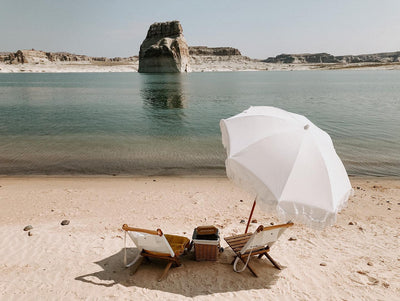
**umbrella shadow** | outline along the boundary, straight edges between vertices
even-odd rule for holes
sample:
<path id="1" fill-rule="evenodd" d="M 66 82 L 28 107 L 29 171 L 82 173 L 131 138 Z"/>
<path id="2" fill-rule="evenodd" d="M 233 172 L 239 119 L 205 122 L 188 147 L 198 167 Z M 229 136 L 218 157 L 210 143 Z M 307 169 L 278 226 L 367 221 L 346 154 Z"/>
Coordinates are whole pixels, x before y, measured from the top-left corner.
<path id="1" fill-rule="evenodd" d="M 234 253 L 230 250 L 220 253 L 218 261 L 205 261 L 199 262 L 195 261 L 193 252 L 181 258 L 182 266 L 171 268 L 166 278 L 160 282 L 157 281 L 164 269 L 166 264 L 165 262 L 153 260 L 149 263 L 145 261 L 138 268 L 136 264 L 128 269 L 123 266 L 124 249 L 95 263 L 99 265 L 103 270 L 96 272 L 79 276 L 74 279 L 76 280 L 95 285 L 107 287 L 111 287 L 118 284 L 128 287 L 137 287 L 177 294 L 187 297 L 191 297 L 237 291 L 259 289 L 269 289 L 276 283 L 279 278 L 280 271 L 275 268 L 265 259 L 259 259 L 255 258 L 251 260 L 252 267 L 256 269 L 259 275 L 257 279 L 247 269 L 241 273 L 234 273 L 231 263 Z M 128 261 L 138 254 L 137 248 L 127 248 Z"/>

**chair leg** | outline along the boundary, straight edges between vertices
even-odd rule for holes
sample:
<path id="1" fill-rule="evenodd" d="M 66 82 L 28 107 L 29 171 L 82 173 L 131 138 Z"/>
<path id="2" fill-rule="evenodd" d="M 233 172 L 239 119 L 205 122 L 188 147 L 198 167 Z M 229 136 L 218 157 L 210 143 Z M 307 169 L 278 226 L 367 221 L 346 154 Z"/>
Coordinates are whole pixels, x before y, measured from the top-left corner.
<path id="1" fill-rule="evenodd" d="M 151 261 L 149 257 L 148 256 L 144 256 L 146 263 L 150 263 Z"/>
<path id="2" fill-rule="evenodd" d="M 175 258 L 174 262 L 176 266 L 177 267 L 181 266 L 181 263 L 178 258 Z"/>
<path id="3" fill-rule="evenodd" d="M 247 267 L 252 273 L 255 277 L 259 277 L 258 276 L 254 269 L 250 266 L 249 261 L 247 264 Z M 248 257 L 240 257 L 240 258 L 244 264 L 246 264 L 247 258 Z"/>
<path id="4" fill-rule="evenodd" d="M 163 273 L 159 279 L 158 280 L 159 282 L 164 279 L 164 278 L 167 274 L 173 263 L 171 260 L 170 263 L 169 261 Z"/>
<path id="5" fill-rule="evenodd" d="M 281 270 L 281 266 L 267 253 L 264 253 L 265 255 L 270 261 L 277 269 Z"/>
<path id="6" fill-rule="evenodd" d="M 237 257 L 238 256 L 234 256 L 233 261 L 232 259 L 231 265 L 233 265 Z"/>

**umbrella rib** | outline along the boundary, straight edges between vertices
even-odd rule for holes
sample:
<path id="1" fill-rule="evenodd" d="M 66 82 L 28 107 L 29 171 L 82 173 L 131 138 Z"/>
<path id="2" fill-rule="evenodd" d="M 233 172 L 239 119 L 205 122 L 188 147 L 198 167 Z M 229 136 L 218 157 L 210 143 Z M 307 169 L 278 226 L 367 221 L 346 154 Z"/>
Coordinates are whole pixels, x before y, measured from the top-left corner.
<path id="1" fill-rule="evenodd" d="M 303 141 L 306 139 L 303 139 L 299 148 L 298 147 L 298 152 L 296 156 L 295 162 L 291 171 L 289 174 L 289 175 L 283 189 L 282 188 L 282 192 L 284 191 L 289 180 L 295 168 L 294 168 L 296 164 L 298 156 L 300 155 L 302 149 L 305 142 Z M 327 168 L 327 164 L 323 164 L 323 167 L 326 174 L 330 180 L 331 180 L 329 172 Z M 333 198 L 332 187 L 329 185 L 328 184 L 329 194 L 332 200 Z M 324 158 L 321 154 L 323 152 L 319 151 L 318 153 L 322 161 L 325 163 L 325 159 Z M 316 146 L 319 150 L 319 147 L 317 143 Z"/>
<path id="2" fill-rule="evenodd" d="M 323 157 L 324 152 L 321 150 L 320 145 L 316 144 L 316 145 L 319 150 L 318 154 L 319 153 L 321 158 L 325 164 L 323 164 L 323 166 L 330 182 L 332 183 L 331 173 L 330 175 L 326 162 L 324 155 Z M 333 186 L 329 185 L 331 199 L 333 200 L 333 194 L 332 187 Z"/>
<path id="3" fill-rule="evenodd" d="M 279 201 L 281 201 L 281 197 L 283 193 L 284 190 L 285 192 L 286 187 L 291 176 L 293 172 L 294 168 L 292 168 L 287 178 L 286 179 L 285 186 L 284 184 L 282 191 L 281 189 L 281 194 L 278 200 Z M 304 141 L 304 139 L 302 139 L 300 147 L 298 148 L 295 160 L 293 161 L 294 163 L 293 167 L 295 166 L 300 153 L 300 151 L 303 145 Z"/>

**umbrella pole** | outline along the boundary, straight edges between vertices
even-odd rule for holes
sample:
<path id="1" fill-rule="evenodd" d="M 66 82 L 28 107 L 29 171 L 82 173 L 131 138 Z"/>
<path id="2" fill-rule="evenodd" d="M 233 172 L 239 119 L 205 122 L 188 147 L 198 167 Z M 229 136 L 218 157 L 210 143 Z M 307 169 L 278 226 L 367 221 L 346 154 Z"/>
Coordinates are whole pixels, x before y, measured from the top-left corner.
<path id="1" fill-rule="evenodd" d="M 246 228 L 245 233 L 247 233 L 249 227 L 249 223 L 250 224 L 254 209 L 255 209 L 256 202 L 256 198 L 255 198 L 251 211 L 248 221 Z"/>

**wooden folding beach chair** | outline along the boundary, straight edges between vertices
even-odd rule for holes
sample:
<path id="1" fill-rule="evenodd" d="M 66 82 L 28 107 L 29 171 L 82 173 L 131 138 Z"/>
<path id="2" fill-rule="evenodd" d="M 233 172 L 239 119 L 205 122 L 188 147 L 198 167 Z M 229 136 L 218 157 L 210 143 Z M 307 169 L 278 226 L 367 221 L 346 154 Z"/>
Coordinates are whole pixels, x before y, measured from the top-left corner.
<path id="1" fill-rule="evenodd" d="M 235 257 L 232 262 L 234 270 L 237 272 L 242 272 L 247 267 L 257 278 L 258 276 L 254 269 L 250 266 L 249 261 L 252 256 L 256 255 L 260 258 L 265 255 L 277 269 L 281 269 L 280 265 L 268 254 L 271 247 L 288 227 L 293 226 L 293 223 L 289 222 L 285 224 L 263 227 L 261 224 L 254 233 L 247 233 L 224 238 L 227 243 L 235 253 Z M 244 263 L 244 267 L 240 270 L 237 269 L 237 264 L 240 259 Z"/>
<path id="2" fill-rule="evenodd" d="M 126 267 L 129 267 L 136 263 L 138 260 L 154 258 L 160 259 L 168 261 L 167 265 L 158 281 L 161 281 L 167 274 L 172 265 L 180 266 L 181 264 L 178 257 L 184 253 L 185 249 L 189 246 L 190 240 L 186 237 L 164 234 L 159 228 L 156 231 L 131 227 L 125 224 L 121 227 L 125 232 L 125 254 L 124 259 Z M 127 233 L 139 250 L 139 254 L 131 263 L 127 264 L 126 259 L 126 235 Z"/>

